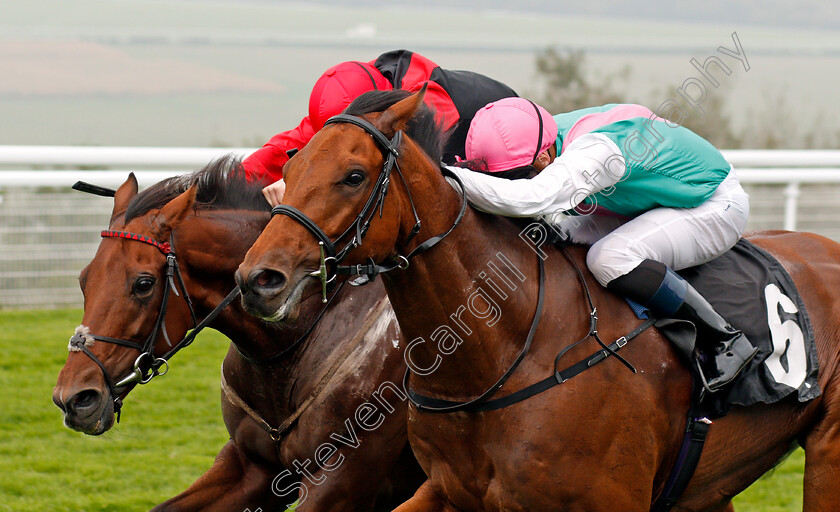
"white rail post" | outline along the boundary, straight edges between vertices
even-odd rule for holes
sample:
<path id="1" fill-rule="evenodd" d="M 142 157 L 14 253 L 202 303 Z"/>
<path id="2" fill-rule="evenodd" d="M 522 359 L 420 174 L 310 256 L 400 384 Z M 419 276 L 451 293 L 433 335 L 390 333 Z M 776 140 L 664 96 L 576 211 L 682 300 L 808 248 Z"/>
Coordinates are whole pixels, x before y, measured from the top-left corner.
<path id="1" fill-rule="evenodd" d="M 797 218 L 798 200 L 800 194 L 800 183 L 797 181 L 790 181 L 786 187 L 784 192 L 785 198 L 784 229 L 790 231 L 796 231 Z"/>

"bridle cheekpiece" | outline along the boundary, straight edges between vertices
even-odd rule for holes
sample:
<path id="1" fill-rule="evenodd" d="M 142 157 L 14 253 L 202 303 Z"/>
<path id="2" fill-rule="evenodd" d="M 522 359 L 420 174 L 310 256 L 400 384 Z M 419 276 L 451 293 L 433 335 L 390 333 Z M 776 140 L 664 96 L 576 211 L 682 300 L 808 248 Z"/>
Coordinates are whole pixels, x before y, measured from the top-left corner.
<path id="1" fill-rule="evenodd" d="M 309 276 L 319 278 L 322 286 L 322 302 L 326 302 L 328 288 L 333 286 L 338 275 L 359 275 L 358 279 L 351 281 L 352 285 L 358 286 L 370 282 L 379 274 L 389 272 L 395 269 L 407 269 L 411 258 L 430 249 L 448 235 L 461 221 L 466 210 L 467 200 L 464 188 L 457 176 L 442 167 L 443 173 L 452 178 L 461 186 L 462 204 L 457 218 L 448 230 L 425 241 L 419 245 L 407 255 L 393 255 L 384 262 L 378 264 L 371 259 L 368 264 L 341 265 L 351 250 L 361 245 L 377 209 L 381 219 L 385 200 L 391 181 L 391 173 L 395 170 L 405 186 L 414 217 L 415 223 L 405 243 L 409 242 L 419 233 L 421 226 L 409 187 L 399 167 L 400 149 L 404 132 L 398 130 L 390 140 L 371 123 L 359 117 L 346 114 L 340 114 L 330 118 L 325 124 L 348 123 L 359 127 L 371 135 L 384 154 L 383 168 L 364 206 L 351 224 L 334 241 L 311 219 L 299 210 L 289 205 L 277 205 L 272 210 L 272 215 L 287 215 L 303 225 L 319 241 L 320 255 L 320 262 L 318 270 L 308 273 Z M 340 250 L 336 250 L 337 243 L 353 235 Z"/>

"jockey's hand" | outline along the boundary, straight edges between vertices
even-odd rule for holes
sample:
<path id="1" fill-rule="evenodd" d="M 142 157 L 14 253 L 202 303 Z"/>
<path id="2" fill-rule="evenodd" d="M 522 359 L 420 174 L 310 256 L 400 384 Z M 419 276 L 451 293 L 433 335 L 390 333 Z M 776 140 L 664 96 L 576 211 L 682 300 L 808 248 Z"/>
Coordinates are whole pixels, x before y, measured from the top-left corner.
<path id="1" fill-rule="evenodd" d="M 284 195 L 286 186 L 284 180 L 280 179 L 274 183 L 264 188 L 262 192 L 268 203 L 273 207 L 281 203 Z"/>

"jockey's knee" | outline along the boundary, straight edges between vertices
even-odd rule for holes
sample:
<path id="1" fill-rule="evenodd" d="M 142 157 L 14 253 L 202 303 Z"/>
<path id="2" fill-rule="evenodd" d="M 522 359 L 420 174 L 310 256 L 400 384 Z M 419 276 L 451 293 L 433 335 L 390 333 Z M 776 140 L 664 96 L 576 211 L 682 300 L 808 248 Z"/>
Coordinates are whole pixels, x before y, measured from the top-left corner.
<path id="1" fill-rule="evenodd" d="M 599 283 L 606 287 L 611 281 L 628 273 L 638 266 L 646 258 L 629 251 L 625 240 L 615 237 L 607 236 L 596 243 L 589 249 L 586 259 L 587 266 Z"/>

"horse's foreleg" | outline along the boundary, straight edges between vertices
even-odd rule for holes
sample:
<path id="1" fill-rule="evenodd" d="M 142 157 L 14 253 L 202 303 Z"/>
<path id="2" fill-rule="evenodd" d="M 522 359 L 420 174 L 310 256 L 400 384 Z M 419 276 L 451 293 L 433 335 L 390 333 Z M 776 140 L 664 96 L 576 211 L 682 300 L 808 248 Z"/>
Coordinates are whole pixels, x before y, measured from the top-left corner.
<path id="1" fill-rule="evenodd" d="M 456 512 L 456 509 L 447 504 L 433 489 L 430 481 L 428 479 L 418 490 L 412 498 L 398 507 L 392 512 Z"/>
<path id="2" fill-rule="evenodd" d="M 300 500 L 296 512 L 351 512 L 392 511 L 396 505 L 403 502 L 416 491 L 425 478 L 407 444 L 401 449 L 395 449 L 385 443 L 386 440 L 395 438 L 404 443 L 404 436 L 392 434 L 394 429 L 398 431 L 405 427 L 399 424 L 390 429 L 384 428 L 365 439 L 368 450 L 345 450 L 340 466 L 329 471 L 320 468 L 302 479 L 301 484 L 306 485 L 306 496 Z M 392 481 L 396 478 L 403 478 L 403 486 L 395 488 Z M 399 494 L 400 500 L 395 500 L 394 492 Z"/>
<path id="3" fill-rule="evenodd" d="M 278 498 L 271 493 L 272 481 L 279 471 L 272 471 L 252 463 L 245 458 L 233 442 L 229 441 L 218 454 L 211 468 L 180 495 L 170 499 L 154 508 L 152 512 L 219 512 L 242 511 L 246 509 L 257 510 L 261 507 L 264 510 L 284 509 L 279 504 Z"/>
<path id="4" fill-rule="evenodd" d="M 803 512 L 811 512 L 833 510 L 840 510 L 840 418 L 835 415 L 828 413 L 816 427 L 808 434 L 805 444 L 805 452 L 806 458 L 804 476 L 804 489 Z"/>

